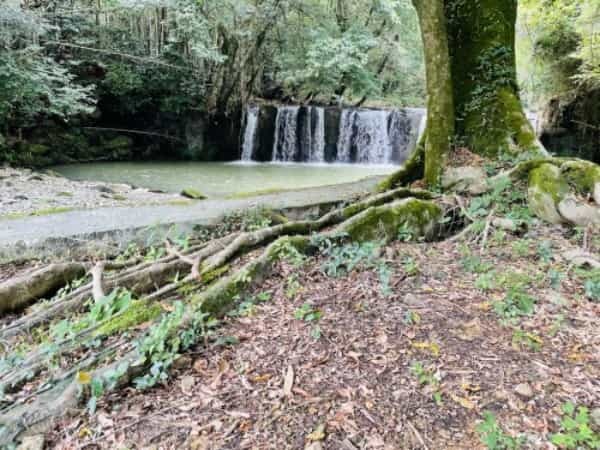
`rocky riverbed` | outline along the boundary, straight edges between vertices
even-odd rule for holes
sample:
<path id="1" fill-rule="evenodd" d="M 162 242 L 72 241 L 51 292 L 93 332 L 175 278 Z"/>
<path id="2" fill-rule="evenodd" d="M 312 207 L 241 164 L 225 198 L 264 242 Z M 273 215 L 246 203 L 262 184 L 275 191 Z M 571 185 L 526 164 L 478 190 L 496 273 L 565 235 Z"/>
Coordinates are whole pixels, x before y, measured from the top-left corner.
<path id="1" fill-rule="evenodd" d="M 43 215 L 64 212 L 75 209 L 83 209 L 104 207 L 149 205 L 158 204 L 178 204 L 188 201 L 179 195 L 156 192 L 146 189 L 123 184 L 114 184 L 101 182 L 73 181 L 51 171 L 43 171 L 39 172 L 28 169 L 19 169 L 7 167 L 0 167 L 0 218 L 20 217 L 34 215 Z"/>

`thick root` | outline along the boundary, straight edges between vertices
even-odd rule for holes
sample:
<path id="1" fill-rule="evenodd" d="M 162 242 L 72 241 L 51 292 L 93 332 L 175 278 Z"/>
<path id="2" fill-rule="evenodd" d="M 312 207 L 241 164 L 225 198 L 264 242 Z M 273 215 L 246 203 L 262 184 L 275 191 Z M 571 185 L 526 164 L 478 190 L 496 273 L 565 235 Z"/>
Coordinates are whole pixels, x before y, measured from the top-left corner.
<path id="1" fill-rule="evenodd" d="M 436 226 L 442 215 L 442 210 L 436 203 L 412 198 L 408 198 L 380 206 L 374 206 L 354 216 L 336 228 L 333 233 L 347 233 L 353 241 L 385 240 L 390 241 L 396 238 L 401 227 L 415 239 L 421 237 L 432 238 Z"/>
<path id="2" fill-rule="evenodd" d="M 130 289 L 133 293 L 140 296 L 151 293 L 157 298 L 155 291 L 179 274 L 187 274 L 190 270 L 190 265 L 174 256 L 169 256 L 153 262 L 147 262 L 131 267 L 115 276 L 103 276 L 103 289 L 109 292 L 118 287 Z M 33 312 L 13 322 L 2 330 L 0 338 L 4 340 L 13 337 L 41 324 L 69 314 L 81 308 L 85 301 L 93 296 L 93 283 L 88 283 L 62 298 L 56 300 L 47 307 Z M 186 254 L 202 260 L 221 250 L 236 238 L 237 234 L 233 234 L 213 241 L 200 247 L 192 247 Z M 110 267 L 108 263 L 105 268 Z"/>
<path id="3" fill-rule="evenodd" d="M 47 298 L 55 294 L 57 290 L 74 280 L 84 275 L 86 271 L 85 266 L 79 263 L 62 263 L 60 264 L 53 264 L 22 276 L 8 281 L 0 285 L 0 314 L 11 312 L 17 312 L 23 309 L 36 300 L 46 297 Z"/>
<path id="4" fill-rule="evenodd" d="M 443 210 L 433 202 L 426 200 L 436 197 L 429 192 L 398 189 L 369 197 L 360 202 L 333 211 L 314 221 L 290 222 L 234 237 L 216 244 L 212 243 L 196 253 L 183 257 L 179 255 L 145 267 L 139 272 L 129 269 L 124 276 L 111 277 L 104 280 L 106 289 L 121 287 L 135 279 L 137 288 L 151 293 L 138 301 L 143 309 L 157 299 L 157 294 L 166 295 L 174 292 L 182 282 L 191 283 L 196 277 L 189 275 L 179 282 L 173 282 L 165 275 L 175 268 L 189 272 L 191 262 L 203 261 L 202 273 L 218 269 L 246 251 L 273 241 L 258 257 L 253 258 L 242 267 L 220 278 L 199 292 L 188 297 L 183 318 L 178 330 L 188 329 L 201 311 L 218 316 L 229 310 L 243 292 L 267 276 L 283 249 L 292 246 L 302 253 L 313 251 L 311 233 L 332 227 L 325 235 L 343 232 L 358 240 L 395 238 L 399 227 L 405 225 L 417 237 L 430 235 Z M 43 383 L 51 388 L 28 399 L 29 403 L 23 402 L 9 406 L 0 417 L 0 446 L 8 444 L 26 433 L 40 433 L 71 408 L 77 405 L 82 387 L 75 379 L 75 371 L 85 371 L 100 379 L 120 366 L 118 385 L 125 385 L 148 368 L 147 357 L 127 343 L 121 343 L 122 348 L 106 349 L 74 364 L 70 370 Z M 31 354 L 27 361 L 27 369 L 39 368 L 43 353 Z M 82 296 L 91 296 L 90 286 L 69 300 L 74 302 Z M 20 381 L 17 373 L 24 367 L 15 368 L 14 375 L 2 381 Z M 121 355 L 107 365 L 107 361 L 117 354 Z M 84 330 L 87 337 L 91 330 Z M 80 341 L 68 343 L 75 345 Z"/>
<path id="5" fill-rule="evenodd" d="M 409 184 L 424 177 L 425 161 L 425 136 L 423 136 L 418 146 L 408 160 L 403 164 L 402 168 L 395 172 L 379 184 L 377 188 L 378 193 L 388 191 L 396 187 Z"/>

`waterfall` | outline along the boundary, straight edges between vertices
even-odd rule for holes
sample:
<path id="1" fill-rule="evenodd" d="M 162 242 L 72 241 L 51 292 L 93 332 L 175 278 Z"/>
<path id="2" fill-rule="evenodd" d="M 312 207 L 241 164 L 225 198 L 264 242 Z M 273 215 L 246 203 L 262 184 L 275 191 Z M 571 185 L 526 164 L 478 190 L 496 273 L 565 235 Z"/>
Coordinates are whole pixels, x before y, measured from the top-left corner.
<path id="1" fill-rule="evenodd" d="M 340 130 L 338 143 L 337 162 L 347 163 L 351 163 L 351 152 L 352 138 L 354 134 L 354 123 L 356 119 L 356 112 L 353 110 L 343 110 L 340 121 Z"/>
<path id="2" fill-rule="evenodd" d="M 393 150 L 388 127 L 389 119 L 391 112 L 384 110 L 344 110 L 340 124 L 340 136 L 338 144 L 338 156 L 337 161 L 346 163 L 353 162 L 375 164 L 383 164 L 392 163 Z"/>
<path id="3" fill-rule="evenodd" d="M 298 136 L 297 129 L 300 107 L 296 106 L 287 106 L 278 108 L 275 126 L 275 134 L 273 150 L 273 161 L 286 162 L 292 162 L 296 160 L 296 156 L 298 152 Z"/>
<path id="4" fill-rule="evenodd" d="M 315 121 L 312 133 L 312 137 L 310 151 L 310 162 L 325 162 L 325 113 L 324 108 L 318 107 L 310 108 L 315 111 Z"/>
<path id="5" fill-rule="evenodd" d="M 246 126 L 243 139 L 241 160 L 246 161 L 251 161 L 253 160 L 256 137 L 256 133 L 258 125 L 258 116 L 260 111 L 258 106 L 248 106 L 246 112 Z"/>
<path id="6" fill-rule="evenodd" d="M 416 108 L 388 109 L 345 108 L 341 110 L 335 107 L 327 108 L 316 106 L 280 106 L 263 105 L 247 107 L 242 148 L 242 159 L 246 161 L 301 162 L 322 163 L 326 161 L 330 162 L 372 164 L 399 164 L 405 161 L 415 147 L 425 122 L 425 110 Z"/>

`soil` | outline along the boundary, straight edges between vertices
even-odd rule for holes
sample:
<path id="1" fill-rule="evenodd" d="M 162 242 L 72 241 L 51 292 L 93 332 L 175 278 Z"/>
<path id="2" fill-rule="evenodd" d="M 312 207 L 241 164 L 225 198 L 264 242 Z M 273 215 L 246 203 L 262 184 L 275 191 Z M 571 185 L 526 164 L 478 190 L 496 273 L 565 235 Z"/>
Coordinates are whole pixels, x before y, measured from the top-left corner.
<path id="1" fill-rule="evenodd" d="M 560 430 L 561 408 L 567 400 L 591 409 L 600 407 L 600 305 L 585 296 L 582 280 L 561 254 L 580 245 L 579 238 L 563 228 L 539 225 L 523 238 L 498 233 L 492 236 L 480 258 L 478 243 L 394 243 L 382 249 L 381 256 L 391 270 L 391 295 L 385 295 L 377 269 L 359 268 L 337 279 L 323 274 L 324 256 L 311 257 L 299 267 L 286 262 L 279 263 L 271 276 L 247 296 L 255 305 L 240 315 L 225 318 L 208 346 L 200 346 L 179 359 L 171 379 L 162 386 L 145 391 L 128 388 L 106 395 L 93 416 L 82 410 L 60 422 L 47 437 L 49 448 L 262 449 L 484 449 L 477 427 L 486 411 L 493 413 L 503 434 L 523 437 L 525 448 L 551 448 L 550 435 Z M 528 293 L 536 300 L 535 313 L 509 321 L 496 314 L 494 304 L 504 299 L 515 279 L 526 279 Z M 310 310 L 323 314 L 312 321 L 298 317 L 305 303 Z M 255 295 L 264 292 L 270 293 L 269 301 L 257 301 Z M 600 243 L 596 236 L 591 253 L 600 253 Z M 539 250 L 542 242 L 550 251 Z"/>

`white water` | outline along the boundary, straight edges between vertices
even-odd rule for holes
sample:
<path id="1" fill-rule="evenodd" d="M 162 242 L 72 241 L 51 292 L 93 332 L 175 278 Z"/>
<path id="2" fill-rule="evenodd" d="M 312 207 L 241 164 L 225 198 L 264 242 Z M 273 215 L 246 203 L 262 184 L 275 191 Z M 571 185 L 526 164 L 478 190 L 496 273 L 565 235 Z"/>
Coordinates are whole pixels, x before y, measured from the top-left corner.
<path id="1" fill-rule="evenodd" d="M 425 110 L 419 109 L 409 109 L 381 110 L 353 108 L 342 109 L 341 113 L 334 108 L 329 109 L 315 106 L 276 106 L 276 116 L 273 123 L 264 125 L 256 120 L 261 110 L 256 106 L 248 106 L 242 153 L 242 161 L 254 161 L 258 150 L 263 154 L 265 149 L 257 149 L 257 132 L 262 137 L 266 131 L 257 127 L 270 126 L 273 134 L 272 149 L 266 155 L 269 161 L 279 163 L 317 163 L 370 164 L 376 165 L 399 164 L 406 160 L 415 146 L 424 121 Z M 332 135 L 331 130 L 337 129 L 336 135 Z M 340 123 L 330 123 L 337 119 Z"/>
<path id="2" fill-rule="evenodd" d="M 338 143 L 338 162 L 352 162 L 374 164 L 381 164 L 392 163 L 392 156 L 393 150 L 388 129 L 389 118 L 391 112 L 386 110 L 350 110 L 344 111 L 340 126 L 340 137 Z M 355 154 L 351 155 L 354 150 Z"/>
<path id="3" fill-rule="evenodd" d="M 243 140 L 242 149 L 241 160 L 246 161 L 252 161 L 254 153 L 255 142 L 256 134 L 258 124 L 259 106 L 248 106 L 246 113 L 246 127 Z"/>
<path id="4" fill-rule="evenodd" d="M 298 135 L 297 131 L 299 106 L 287 106 L 278 108 L 275 127 L 275 134 L 273 152 L 273 161 L 286 162 L 291 162 L 295 161 L 298 145 Z"/>
<path id="5" fill-rule="evenodd" d="M 310 162 L 325 162 L 325 117 L 324 108 L 314 107 L 310 110 L 316 112 L 316 124 L 313 133 L 313 137 L 310 149 Z"/>

